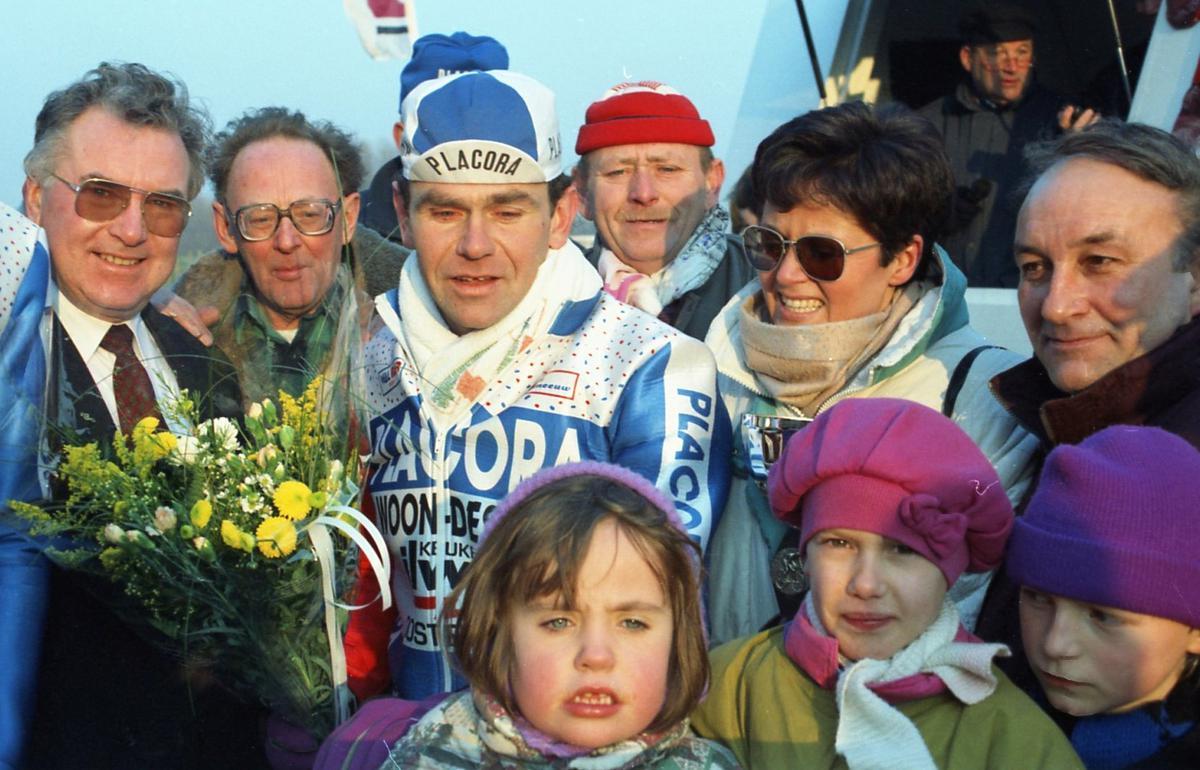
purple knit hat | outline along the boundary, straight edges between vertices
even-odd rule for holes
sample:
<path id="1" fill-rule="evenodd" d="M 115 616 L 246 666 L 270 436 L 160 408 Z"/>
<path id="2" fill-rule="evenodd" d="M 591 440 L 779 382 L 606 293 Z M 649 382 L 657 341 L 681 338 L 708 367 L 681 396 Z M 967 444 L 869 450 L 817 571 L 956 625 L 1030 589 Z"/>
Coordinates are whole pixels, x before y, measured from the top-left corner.
<path id="1" fill-rule="evenodd" d="M 800 549 L 819 531 L 832 528 L 856 529 L 876 533 L 905 544 L 937 566 L 951 586 L 963 571 L 984 572 L 1000 565 L 1014 514 L 993 466 L 969 437 L 949 419 L 937 411 L 911 401 L 886 398 L 850 398 L 819 415 L 810 425 L 793 435 L 768 475 L 768 495 L 772 510 L 778 519 L 800 529 Z"/>
<path id="2" fill-rule="evenodd" d="M 1049 454 L 1034 495 L 1014 531 L 1008 559 L 1008 573 L 1019 584 L 1079 601 L 1175 620 L 1191 627 L 1200 627 L 1200 561 L 1196 551 L 1200 538 L 1200 497 L 1193 486 L 1200 478 L 1200 453 L 1184 439 L 1156 427 L 1113 426 L 1094 434 L 1077 445 L 1060 445 Z"/>
<path id="3" fill-rule="evenodd" d="M 541 470 L 524 480 L 499 503 L 488 518 L 481 535 L 477 548 L 487 539 L 499 521 L 518 505 L 544 486 L 563 479 L 587 475 L 603 477 L 628 487 L 665 513 L 669 520 L 680 532 L 688 533 L 672 501 L 648 480 L 633 471 L 618 465 L 596 461 L 580 461 Z"/>

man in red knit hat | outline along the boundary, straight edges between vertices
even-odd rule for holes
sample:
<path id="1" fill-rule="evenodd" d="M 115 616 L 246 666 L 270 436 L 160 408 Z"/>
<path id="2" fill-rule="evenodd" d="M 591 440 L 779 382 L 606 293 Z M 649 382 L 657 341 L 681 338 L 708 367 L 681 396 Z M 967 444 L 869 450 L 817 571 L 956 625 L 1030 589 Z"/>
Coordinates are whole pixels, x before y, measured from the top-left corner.
<path id="1" fill-rule="evenodd" d="M 597 225 L 597 242 L 587 256 L 598 269 L 609 294 L 654 315 L 694 338 L 703 340 L 714 317 L 730 297 L 755 276 L 738 239 L 728 233 L 729 215 L 717 202 L 725 167 L 710 150 L 715 141 L 710 125 L 686 96 L 663 84 L 645 81 L 615 85 L 588 108 L 574 148 L 581 158 L 574 175 L 585 216 Z"/>

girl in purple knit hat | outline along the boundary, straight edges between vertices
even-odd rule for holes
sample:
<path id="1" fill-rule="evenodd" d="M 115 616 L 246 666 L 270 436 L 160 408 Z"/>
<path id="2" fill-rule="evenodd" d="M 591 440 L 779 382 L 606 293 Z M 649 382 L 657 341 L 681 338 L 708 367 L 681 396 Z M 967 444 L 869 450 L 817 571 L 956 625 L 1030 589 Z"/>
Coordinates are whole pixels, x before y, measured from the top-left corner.
<path id="1" fill-rule="evenodd" d="M 593 770 L 646 768 L 712 770 L 739 767 L 728 749 L 690 734 L 688 716 L 706 691 L 709 669 L 699 587 L 699 549 L 686 532 L 671 501 L 641 476 L 613 464 L 582 462 L 544 470 L 522 483 L 491 514 L 472 562 L 446 605 L 460 608 L 454 617 L 442 617 L 442 627 L 470 689 L 447 696 L 395 741 L 385 759 L 369 766 L 388 768 L 586 768 Z M 360 736 L 386 734 L 374 724 L 389 719 L 377 706 L 373 714 L 341 726 L 317 760 L 317 767 L 341 767 L 357 751 L 380 752 Z"/>
<path id="2" fill-rule="evenodd" d="M 963 571 L 981 572 L 998 567 L 1013 522 L 1012 508 L 991 464 L 966 434 L 939 412 L 909 400 L 866 398 L 841 401 L 794 435 L 768 474 L 768 494 L 773 514 L 799 530 L 799 545 L 810 589 L 795 618 L 787 625 L 723 645 L 712 652 L 713 679 L 709 695 L 692 718 L 697 733 L 724 742 L 746 767 L 871 770 L 965 770 L 1027 768 L 1079 769 L 1080 762 L 1057 727 L 992 664 L 994 656 L 1008 653 L 1003 645 L 982 643 L 963 627 L 948 590 Z"/>
<path id="3" fill-rule="evenodd" d="M 1036 490 L 1013 533 L 1007 572 L 1021 587 L 1019 609 L 1024 649 L 1047 703 L 1089 770 L 1125 768 L 1200 768 L 1200 558 L 1200 497 L 1194 488 L 1200 477 L 1200 453 L 1184 439 L 1155 427 L 1114 426 L 1098 432 L 1077 445 L 1060 445 L 1049 454 Z"/>

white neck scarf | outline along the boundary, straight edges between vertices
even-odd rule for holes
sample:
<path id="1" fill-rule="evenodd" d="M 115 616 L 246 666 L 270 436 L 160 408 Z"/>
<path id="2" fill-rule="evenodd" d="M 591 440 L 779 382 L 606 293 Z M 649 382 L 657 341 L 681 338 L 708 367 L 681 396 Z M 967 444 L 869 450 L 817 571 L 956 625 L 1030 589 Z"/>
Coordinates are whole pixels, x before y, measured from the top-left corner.
<path id="1" fill-rule="evenodd" d="M 836 689 L 839 718 L 835 746 L 837 753 L 843 756 L 851 770 L 891 770 L 896 767 L 911 770 L 938 770 L 920 733 L 910 720 L 867 687 L 898 680 L 921 673 L 931 673 L 939 677 L 953 695 L 967 705 L 980 702 L 995 690 L 997 683 L 990 663 L 997 654 L 1008 654 L 1008 648 L 1001 644 L 953 641 L 961 625 L 955 604 L 946 597 L 936 620 L 919 637 L 887 660 L 865 658 L 850 664 L 839 673 Z M 815 610 L 810 593 L 804 604 L 808 619 L 815 629 L 828 636 Z"/>
<path id="2" fill-rule="evenodd" d="M 442 427 L 453 425 L 485 389 L 518 355 L 547 332 L 565 303 L 595 295 L 600 289 L 600 282 L 576 246 L 570 240 L 562 248 L 550 251 L 526 294 L 510 312 L 490 327 L 458 336 L 448 328 L 422 276 L 416 254 L 406 261 L 401 273 L 398 291 L 401 333 L 423 382 L 424 401 L 435 423 Z"/>

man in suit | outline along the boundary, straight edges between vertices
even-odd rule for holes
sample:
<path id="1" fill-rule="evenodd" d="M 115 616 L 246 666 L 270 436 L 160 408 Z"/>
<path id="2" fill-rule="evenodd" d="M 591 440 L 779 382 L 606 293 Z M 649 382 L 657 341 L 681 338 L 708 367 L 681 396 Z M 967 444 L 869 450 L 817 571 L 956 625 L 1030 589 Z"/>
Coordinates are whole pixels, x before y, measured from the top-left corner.
<path id="1" fill-rule="evenodd" d="M 183 387 L 208 388 L 208 356 L 177 324 L 148 306 L 150 296 L 168 280 L 174 268 L 179 237 L 190 216 L 190 203 L 203 183 L 202 153 L 209 134 L 207 117 L 187 102 L 187 92 L 140 65 L 101 66 L 80 81 L 50 96 L 37 118 L 34 146 L 25 159 L 26 178 L 23 194 L 27 214 L 45 230 L 56 291 L 51 290 L 56 341 L 66 342 L 52 355 L 63 368 L 60 380 L 88 403 L 57 403 L 61 423 L 75 422 L 90 435 L 101 437 L 117 426 L 128 430 L 113 383 L 124 383 L 123 367 L 113 367 L 125 353 L 111 351 L 120 341 L 104 342 L 111 329 L 124 327 L 158 401 Z"/>
<path id="2" fill-rule="evenodd" d="M 203 154 L 209 133 L 208 117 L 188 100 L 186 88 L 139 64 L 102 64 L 77 81 L 48 96 L 36 120 L 35 143 L 25 159 L 24 205 L 28 216 L 44 230 L 50 256 L 51 279 L 46 302 L 49 336 L 47 417 L 57 438 L 108 441 L 116 430 L 127 432 L 144 416 L 173 417 L 161 404 L 181 389 L 188 389 L 205 416 L 239 414 L 240 394 L 231 368 L 217 364 L 186 330 L 148 304 L 151 296 L 173 273 L 179 241 L 204 178 Z M 216 714 L 226 723 L 217 764 L 227 767 L 250 763 L 257 744 L 254 726 L 235 728 L 242 707 L 216 688 L 206 687 L 120 622 L 94 596 L 113 589 L 53 568 L 45 608 L 40 672 L 35 654 L 0 671 L 6 681 L 17 667 L 38 671 L 37 696 L 23 767 L 185 767 L 203 761 L 202 733 L 210 732 Z M 33 623 L 21 629 L 34 646 L 42 624 Z"/>

